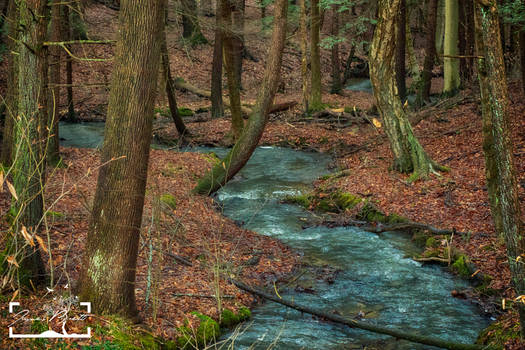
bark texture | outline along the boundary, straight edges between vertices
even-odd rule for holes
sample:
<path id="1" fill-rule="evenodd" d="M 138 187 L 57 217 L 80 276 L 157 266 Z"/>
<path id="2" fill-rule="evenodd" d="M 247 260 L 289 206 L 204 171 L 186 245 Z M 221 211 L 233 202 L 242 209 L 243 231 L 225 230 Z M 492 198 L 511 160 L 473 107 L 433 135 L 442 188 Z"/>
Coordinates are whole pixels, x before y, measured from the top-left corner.
<path id="1" fill-rule="evenodd" d="M 19 10 L 19 25 L 20 31 L 18 49 L 18 113 L 14 123 L 14 147 L 12 152 L 13 164 L 13 182 L 18 196 L 18 200 L 13 199 L 13 207 L 20 219 L 17 225 L 21 224 L 33 230 L 37 230 L 43 214 L 43 198 L 42 193 L 45 180 L 44 143 L 47 114 L 46 106 L 47 70 L 46 48 L 42 45 L 45 39 L 48 20 L 47 0 L 26 0 L 18 2 Z M 40 283 L 44 281 L 45 270 L 40 255 L 39 248 L 27 248 L 26 256 L 21 265 L 31 276 L 33 283 Z M 15 232 L 19 232 L 20 227 L 15 227 Z"/>
<path id="2" fill-rule="evenodd" d="M 501 41 L 497 4 L 492 0 L 489 6 L 484 6 L 476 1 L 475 8 L 476 47 L 478 54 L 484 58 L 478 60 L 478 72 L 481 96 L 483 128 L 483 148 L 485 156 L 487 185 L 491 210 L 497 233 L 505 238 L 508 258 L 512 281 L 517 295 L 525 295 L 525 266 L 522 258 L 525 251 L 524 226 L 520 219 L 520 211 L 517 182 L 513 154 L 513 147 L 509 131 L 508 93 Z M 517 306 L 519 311 L 522 337 L 525 337 L 525 305 L 518 301 Z"/>
<path id="3" fill-rule="evenodd" d="M 370 60 L 370 75 L 378 108 L 385 124 L 385 131 L 388 137 L 394 157 L 393 168 L 398 171 L 407 173 L 412 172 L 411 181 L 418 179 L 438 170 L 445 170 L 430 159 L 416 138 L 398 95 L 397 86 L 394 75 L 394 61 L 395 47 L 394 42 L 396 27 L 396 17 L 399 12 L 400 0 L 378 0 L 378 20 L 371 45 Z"/>
<path id="4" fill-rule="evenodd" d="M 14 120 L 18 113 L 18 53 L 18 47 L 16 41 L 19 35 L 18 26 L 19 11 L 17 6 L 15 0 L 10 0 L 8 8 L 7 26 L 8 26 L 7 46 L 8 52 L 7 77 L 6 114 L 3 133 L 1 161 L 3 166 L 10 166 L 12 161 L 13 135 Z"/>
<path id="5" fill-rule="evenodd" d="M 393 43 L 396 49 L 395 66 L 395 71 L 396 81 L 398 92 L 399 97 L 403 103 L 406 98 L 406 66 L 405 62 L 406 56 L 406 0 L 400 0 L 399 11 L 397 15 L 396 26 L 396 39 Z"/>
<path id="6" fill-rule="evenodd" d="M 332 74 L 332 80 L 331 93 L 336 94 L 340 93 L 342 88 L 341 79 L 340 65 L 339 50 L 339 44 L 335 43 L 331 48 Z M 337 37 L 339 34 L 339 6 L 334 4 L 332 12 L 332 23 L 331 32 L 332 36 Z"/>
<path id="7" fill-rule="evenodd" d="M 458 56 L 458 34 L 459 12 L 459 0 L 445 0 L 445 26 L 444 49 L 444 87 L 443 92 L 449 94 L 453 94 L 458 90 L 460 85 L 459 66 L 459 59 L 450 56 Z"/>
<path id="8" fill-rule="evenodd" d="M 223 23 L 220 14 L 226 0 L 216 0 L 217 5 L 216 14 L 216 21 L 215 34 L 212 65 L 211 86 L 211 99 L 212 105 L 211 110 L 212 118 L 219 118 L 223 116 L 224 110 L 222 99 L 222 81 L 223 59 Z"/>
<path id="9" fill-rule="evenodd" d="M 225 158 L 210 171 L 201 178 L 193 191 L 202 194 L 210 194 L 216 191 L 236 174 L 246 163 L 257 146 L 262 135 L 266 124 L 268 120 L 269 111 L 279 83 L 283 49 L 284 49 L 286 31 L 288 0 L 276 0 L 274 10 L 274 27 L 272 35 L 272 45 L 268 54 L 268 58 L 263 79 L 254 109 L 239 139 Z"/>
<path id="10" fill-rule="evenodd" d="M 164 1 L 150 0 L 122 0 L 119 15 L 119 36 L 116 48 L 114 70 L 112 75 L 104 142 L 101 154 L 101 160 L 103 165 L 100 169 L 88 235 L 82 273 L 79 286 L 81 299 L 91 301 L 95 312 L 104 313 L 117 313 L 131 317 L 136 316 L 135 291 L 135 274 L 146 183 L 152 129 L 153 111 L 160 58 L 160 38 L 162 34 L 164 15 Z"/>
<path id="11" fill-rule="evenodd" d="M 433 40 L 435 36 L 437 20 L 438 0 L 429 0 L 427 7 L 427 26 L 426 31 L 425 54 L 421 79 L 421 84 L 418 98 L 420 103 L 429 101 L 432 77 L 432 71 L 434 66 L 434 62 L 436 54 L 434 42 Z"/>
<path id="12" fill-rule="evenodd" d="M 308 113 L 309 107 L 308 84 L 308 56 L 307 49 L 308 43 L 307 24 L 307 20 L 306 7 L 305 0 L 299 0 L 300 14 L 300 38 L 301 60 L 301 67 L 302 89 L 302 99 L 303 109 L 304 113 Z"/>
<path id="13" fill-rule="evenodd" d="M 311 68 L 311 82 L 310 86 L 311 90 L 310 103 L 310 109 L 315 110 L 322 109 L 321 79 L 320 58 L 320 50 L 319 46 L 320 40 L 319 38 L 320 34 L 320 25 L 319 0 L 311 0 L 311 26 L 310 24 L 311 36 L 310 60 Z"/>

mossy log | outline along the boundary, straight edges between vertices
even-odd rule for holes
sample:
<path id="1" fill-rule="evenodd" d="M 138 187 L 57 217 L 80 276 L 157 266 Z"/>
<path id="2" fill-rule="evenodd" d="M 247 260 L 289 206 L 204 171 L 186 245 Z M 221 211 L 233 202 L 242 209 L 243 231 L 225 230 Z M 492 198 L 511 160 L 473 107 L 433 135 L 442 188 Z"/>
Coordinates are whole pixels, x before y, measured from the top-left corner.
<path id="1" fill-rule="evenodd" d="M 370 331 L 375 333 L 388 335 L 398 339 L 402 339 L 421 344 L 452 350 L 482 350 L 495 349 L 494 347 L 469 344 L 465 344 L 448 341 L 439 338 L 427 336 L 423 336 L 419 334 L 409 332 L 371 324 L 346 318 L 338 315 L 331 314 L 318 310 L 298 304 L 295 302 L 274 296 L 257 289 L 251 287 L 239 281 L 230 279 L 230 282 L 239 288 L 250 293 L 302 312 L 310 314 L 321 318 L 330 321 L 348 326 L 352 328 L 357 328 Z"/>

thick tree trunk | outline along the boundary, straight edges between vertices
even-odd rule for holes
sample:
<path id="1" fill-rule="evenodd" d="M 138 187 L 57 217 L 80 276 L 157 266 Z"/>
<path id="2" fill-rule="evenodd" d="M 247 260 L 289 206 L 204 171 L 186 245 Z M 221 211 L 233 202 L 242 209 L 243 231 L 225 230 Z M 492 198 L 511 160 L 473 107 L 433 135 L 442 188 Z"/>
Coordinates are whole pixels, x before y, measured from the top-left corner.
<path id="1" fill-rule="evenodd" d="M 163 74 L 164 74 L 166 83 L 165 88 L 171 115 L 176 128 L 181 138 L 182 138 L 189 133 L 179 113 L 175 95 L 175 89 L 173 79 L 171 73 L 170 63 L 166 37 L 166 29 L 164 25 L 161 36 L 161 57 L 162 65 L 161 65 Z"/>
<path id="2" fill-rule="evenodd" d="M 8 36 L 7 47 L 8 51 L 7 80 L 6 109 L 6 114 L 3 133 L 1 161 L 3 166 L 10 167 L 12 160 L 12 152 L 14 140 L 13 135 L 14 122 L 18 112 L 18 55 L 14 53 L 18 51 L 17 42 L 19 34 L 18 27 L 18 23 L 19 14 L 18 7 L 15 0 L 10 0 L 9 4 L 7 21 L 8 29 Z"/>
<path id="3" fill-rule="evenodd" d="M 60 96 L 60 89 L 59 85 L 61 81 L 60 73 L 61 65 L 61 58 L 62 48 L 59 46 L 51 46 L 49 49 L 49 77 L 48 104 L 48 119 L 47 126 L 50 130 L 47 145 L 47 162 L 50 164 L 57 164 L 60 158 L 59 153 L 59 130 L 58 126 L 59 118 Z M 51 34 L 50 41 L 58 42 L 62 40 L 62 31 L 63 27 L 62 18 L 62 5 L 60 5 L 61 0 L 54 0 L 51 9 Z"/>
<path id="4" fill-rule="evenodd" d="M 160 58 L 160 38 L 162 34 L 164 14 L 164 1 L 150 0 L 122 0 L 119 16 L 119 36 L 116 47 L 114 69 L 112 76 L 103 148 L 101 154 L 102 165 L 99 174 L 79 287 L 81 300 L 91 301 L 95 312 L 100 313 L 119 313 L 126 316 L 135 317 L 137 313 L 135 301 L 135 274 L 146 183 L 152 128 L 153 112 Z"/>
<path id="5" fill-rule="evenodd" d="M 237 65 L 238 63 L 236 59 L 240 56 L 241 52 L 236 52 L 239 48 L 236 42 L 234 29 L 232 9 L 235 7 L 227 0 L 225 0 L 225 6 L 222 6 L 220 15 L 224 26 L 223 41 L 223 46 L 225 66 L 228 83 L 231 115 L 232 120 L 231 129 L 233 139 L 236 141 L 239 137 L 244 127 L 244 121 L 241 112 L 240 91 L 240 87 L 239 83 L 240 79 Z"/>
<path id="6" fill-rule="evenodd" d="M 250 117 L 239 139 L 225 158 L 210 171 L 201 178 L 193 191 L 197 193 L 206 194 L 210 194 L 216 191 L 236 174 L 246 163 L 257 146 L 262 135 L 266 124 L 268 120 L 269 111 L 279 83 L 282 57 L 285 41 L 287 17 L 288 0 L 276 0 L 274 7 L 274 28 L 271 41 L 272 45 L 269 50 L 264 77 L 260 89 L 256 104 Z"/>
<path id="7" fill-rule="evenodd" d="M 445 27 L 444 50 L 444 87 L 443 92 L 447 94 L 452 95 L 456 93 L 460 86 L 459 65 L 459 59 L 454 57 L 458 55 L 458 33 L 459 11 L 459 0 L 445 0 Z"/>
<path id="8" fill-rule="evenodd" d="M 217 0 L 216 5 L 216 23 L 213 55 L 211 81 L 211 100 L 212 104 L 211 111 L 212 118 L 221 118 L 224 114 L 224 110 L 222 98 L 222 78 L 223 56 L 223 36 L 224 32 L 223 27 L 223 22 L 220 14 L 226 0 Z"/>
<path id="9" fill-rule="evenodd" d="M 339 52 L 339 44 L 335 43 L 332 47 L 331 51 L 332 75 L 332 80 L 331 93 L 336 94 L 340 93 L 342 88 L 341 83 L 340 63 Z M 339 5 L 333 5 L 332 16 L 332 26 L 331 30 L 332 36 L 337 37 L 339 34 Z"/>
<path id="10" fill-rule="evenodd" d="M 476 52 L 484 58 L 478 60 L 478 72 L 481 96 L 483 128 L 483 148 L 485 156 L 487 184 L 491 210 L 495 225 L 496 232 L 504 237 L 506 242 L 508 259 L 513 284 L 518 296 L 525 294 L 525 266 L 521 258 L 525 253 L 524 226 L 520 219 L 520 211 L 516 173 L 513 156 L 513 149 L 510 132 L 506 76 L 499 30 L 499 22 L 497 5 L 494 0 L 487 0 L 489 6 L 483 6 L 479 2 L 475 2 Z M 516 302 L 519 311 L 522 337 L 525 337 L 525 306 L 523 302 Z"/>
<path id="11" fill-rule="evenodd" d="M 395 48 L 394 42 L 396 27 L 396 18 L 399 12 L 401 0 L 379 0 L 378 5 L 378 20 L 371 45 L 370 60 L 370 75 L 378 108 L 384 121 L 386 131 L 394 157 L 393 168 L 401 172 L 413 172 L 410 181 L 414 181 L 420 177 L 426 177 L 429 173 L 445 169 L 430 159 L 414 135 L 398 94 L 396 81 L 393 73 Z"/>
<path id="12" fill-rule="evenodd" d="M 308 113 L 309 107 L 308 80 L 308 56 L 307 47 L 308 43 L 307 24 L 306 4 L 305 3 L 306 0 L 299 0 L 300 14 L 300 37 L 301 59 L 301 67 L 302 89 L 302 101 L 303 109 L 304 113 Z"/>
<path id="13" fill-rule="evenodd" d="M 46 135 L 44 131 L 47 119 L 47 103 L 46 99 L 47 79 L 47 58 L 46 48 L 42 45 L 45 39 L 48 21 L 47 0 L 26 0 L 18 1 L 20 28 L 18 51 L 18 114 L 14 124 L 14 146 L 12 154 L 13 166 L 13 182 L 18 196 L 18 200 L 13 199 L 13 207 L 20 219 L 13 232 L 20 232 L 20 225 L 24 225 L 30 230 L 37 230 L 43 214 L 43 185 L 45 181 L 45 169 L 43 139 Z M 33 283 L 42 283 L 45 278 L 45 271 L 38 247 L 33 248 L 29 247 L 26 256 L 20 266 L 30 274 Z"/>
<path id="14" fill-rule="evenodd" d="M 427 14 L 427 27 L 426 31 L 425 54 L 421 79 L 421 84 L 418 99 L 422 102 L 429 102 L 432 77 L 432 71 L 434 66 L 435 54 L 436 56 L 434 40 L 436 28 L 437 16 L 437 10 L 438 0 L 429 0 Z"/>
<path id="15" fill-rule="evenodd" d="M 310 87 L 311 91 L 310 102 L 310 110 L 318 110 L 322 109 L 321 77 L 320 60 L 320 50 L 319 45 L 320 25 L 319 2 L 318 0 L 311 0 L 311 44 L 310 53 L 311 75 L 311 82 Z"/>
<path id="16" fill-rule="evenodd" d="M 396 82 L 399 97 L 403 103 L 406 98 L 406 64 L 405 62 L 406 54 L 406 0 L 400 0 L 399 13 L 397 14 L 396 25 L 396 35 L 395 46 L 396 50 L 395 65 L 395 70 Z"/>

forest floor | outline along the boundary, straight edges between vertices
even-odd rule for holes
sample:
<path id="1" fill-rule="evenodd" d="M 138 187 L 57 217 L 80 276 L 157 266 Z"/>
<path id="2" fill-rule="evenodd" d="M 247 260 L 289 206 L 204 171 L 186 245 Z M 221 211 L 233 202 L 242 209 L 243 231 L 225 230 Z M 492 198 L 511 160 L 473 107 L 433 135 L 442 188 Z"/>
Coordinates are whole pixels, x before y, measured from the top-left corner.
<path id="1" fill-rule="evenodd" d="M 346 170 L 337 178 L 318 180 L 313 186 L 326 192 L 340 190 L 368 198 L 387 214 L 394 213 L 415 221 L 446 229 L 471 232 L 468 236 L 451 241 L 454 247 L 466 254 L 482 273 L 493 276 L 489 287 L 507 298 L 513 298 L 504 241 L 494 232 L 486 190 L 479 104 L 475 97 L 478 93 L 475 89 L 462 91 L 464 98 L 448 108 L 433 108 L 413 129 L 429 156 L 450 168 L 449 172 L 412 183 L 407 183 L 408 175 L 390 170 L 392 156 L 384 130 L 369 123 L 345 125 L 316 118 L 303 118 L 299 107 L 272 115 L 260 143 L 325 152 L 333 157 L 335 169 Z M 153 334 L 174 340 L 185 320 L 198 325 L 198 317 L 190 314 L 194 310 L 218 319 L 219 305 L 236 311 L 243 305 L 250 306 L 254 298 L 229 284 L 217 275 L 234 275 L 250 283 L 269 284 L 288 277 L 300 263 L 300 255 L 278 241 L 241 228 L 228 218 L 223 217 L 211 198 L 190 195 L 197 178 L 212 165 L 213 159 L 207 155 L 152 150 L 137 274 L 137 303 L 144 322 Z M 58 199 L 49 216 L 49 234 L 53 259 L 45 258 L 55 270 L 56 292 L 73 285 L 78 276 L 97 176 L 98 152 L 94 150 L 62 148 L 61 152 L 66 167 L 52 170 L 46 190 L 48 203 Z M 100 62 L 82 62 L 75 64 L 74 84 L 99 84 L 74 89 L 77 113 L 85 121 L 104 120 L 112 61 Z M 213 45 L 190 48 L 179 42 L 180 29 L 175 16 L 170 15 L 168 41 L 173 74 L 200 88 L 209 89 Z M 258 8 L 249 0 L 247 10 L 246 46 L 259 62 L 244 60 L 242 101 L 253 104 L 264 70 L 264 61 L 270 31 L 261 31 Z M 520 203 L 525 207 L 525 100 L 519 85 L 513 82 L 510 86 L 511 127 L 519 186 Z M 205 113 L 186 118 L 192 144 L 227 144 L 230 122 L 228 117 L 213 120 Z M 275 102 L 300 101 L 300 52 L 292 39 L 283 54 L 282 85 Z M 90 5 L 86 11 L 86 23 L 92 39 L 113 39 L 117 28 L 117 12 L 101 5 Z M 323 94 L 323 101 L 332 110 L 343 108 L 370 111 L 375 101 L 370 92 L 344 90 L 341 95 Z M 210 105 L 209 101 L 191 93 L 177 91 L 178 106 L 197 110 Z M 169 119 L 158 115 L 155 125 L 157 139 L 177 141 L 178 136 Z M 74 52 L 89 57 L 112 57 L 112 46 L 89 46 Z M 329 91 L 329 51 L 322 49 L 323 91 Z M 202 18 L 203 34 L 212 42 L 214 18 Z M 17 348 L 6 336 L 5 317 L 0 320 L 2 348 Z M 9 209 L 10 196 L 5 190 L 0 196 L 0 206 L 4 215 Z M 192 262 L 192 266 L 181 265 L 170 258 L 169 253 L 179 255 Z M 510 328 L 517 321 L 514 314 L 507 313 L 504 322 Z M 161 93 L 157 102 L 159 110 L 166 109 L 167 101 Z M 31 297 L 27 303 L 50 299 L 53 293 L 38 298 Z M 433 92 L 440 91 L 440 78 L 434 80 Z M 508 343 L 508 349 L 518 349 L 524 344 Z M 213 297 L 219 288 L 223 296 L 220 301 Z M 0 310 L 4 316 L 7 307 L 2 303 Z M 148 305 L 144 302 L 148 289 Z"/>

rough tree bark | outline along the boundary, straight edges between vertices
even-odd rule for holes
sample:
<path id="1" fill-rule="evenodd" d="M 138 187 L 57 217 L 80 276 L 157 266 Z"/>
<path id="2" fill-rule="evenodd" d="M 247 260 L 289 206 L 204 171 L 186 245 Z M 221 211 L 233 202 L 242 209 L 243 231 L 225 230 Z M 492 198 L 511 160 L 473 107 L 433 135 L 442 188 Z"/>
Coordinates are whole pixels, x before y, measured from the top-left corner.
<path id="1" fill-rule="evenodd" d="M 81 300 L 91 301 L 95 312 L 104 313 L 117 313 L 130 317 L 135 317 L 137 313 L 135 301 L 135 274 L 146 183 L 152 128 L 153 112 L 160 58 L 160 38 L 162 34 L 164 15 L 164 1 L 152 0 L 122 0 L 119 15 L 119 37 L 116 44 L 114 70 L 112 75 L 104 142 L 101 153 L 102 168 L 100 168 L 84 258 L 83 268 L 79 285 Z"/>
<path id="2" fill-rule="evenodd" d="M 48 101 L 48 120 L 47 124 L 50 134 L 47 141 L 47 162 L 50 164 L 57 164 L 60 158 L 59 153 L 59 124 L 60 90 L 59 85 L 61 81 L 60 71 L 61 67 L 61 58 L 62 48 L 59 46 L 51 46 L 49 49 L 49 80 Z M 61 0 L 54 0 L 51 9 L 51 32 L 50 41 L 61 42 L 63 29 L 62 16 L 62 5 L 60 5 Z"/>
<path id="3" fill-rule="evenodd" d="M 18 113 L 18 54 L 15 54 L 18 50 L 17 42 L 19 34 L 17 21 L 19 17 L 18 7 L 15 0 L 9 0 L 7 23 L 8 27 L 7 46 L 8 51 L 7 80 L 6 109 L 6 114 L 3 133 L 1 161 L 3 166 L 7 167 L 11 165 L 13 144 L 13 132 L 14 120 Z"/>
<path id="4" fill-rule="evenodd" d="M 459 73 L 459 59 L 453 56 L 458 56 L 458 33 L 459 11 L 459 0 L 445 0 L 445 25 L 444 48 L 444 87 L 443 92 L 450 95 L 455 94 L 459 88 L 461 83 Z"/>
<path id="5" fill-rule="evenodd" d="M 216 14 L 217 12 L 215 23 L 216 23 L 215 32 L 211 80 L 211 100 L 212 104 L 211 111 L 212 118 L 221 118 L 224 114 L 224 109 L 222 99 L 222 79 L 223 57 L 223 22 L 220 14 L 226 0 L 216 0 Z"/>
<path id="6" fill-rule="evenodd" d="M 19 29 L 20 27 L 18 50 L 18 113 L 14 123 L 14 145 L 12 153 L 13 167 L 13 182 L 19 199 L 13 199 L 12 205 L 20 219 L 17 225 L 24 225 L 31 230 L 37 230 L 43 214 L 43 185 L 45 181 L 44 143 L 47 109 L 46 93 L 47 85 L 47 54 L 44 42 L 49 18 L 47 0 L 26 0 L 17 2 L 19 7 Z M 42 283 L 45 279 L 45 271 L 38 247 L 28 247 L 25 258 L 20 266 L 30 274 L 33 283 Z M 19 232 L 21 226 L 17 226 L 14 232 Z"/>
<path id="7" fill-rule="evenodd" d="M 396 19 L 396 34 L 395 46 L 396 50 L 395 63 L 395 70 L 396 82 L 399 97 L 403 103 L 406 98 L 406 66 L 405 62 L 406 54 L 406 0 L 400 0 L 399 12 Z"/>
<path id="8" fill-rule="evenodd" d="M 378 0 L 378 20 L 371 45 L 370 60 L 370 75 L 377 104 L 385 125 L 385 130 L 394 156 L 393 169 L 406 173 L 413 172 L 409 180 L 413 181 L 421 177 L 425 177 L 437 171 L 446 169 L 434 162 L 426 153 L 415 136 L 399 98 L 394 73 L 394 62 L 395 46 L 394 42 L 396 27 L 396 17 L 399 12 L 400 0 Z"/>
<path id="9" fill-rule="evenodd" d="M 517 295 L 525 295 L 525 265 L 522 258 L 525 253 L 524 226 L 520 219 L 520 209 L 515 165 L 514 167 L 513 147 L 510 132 L 508 104 L 508 94 L 499 27 L 498 8 L 495 0 L 484 0 L 475 2 L 476 49 L 478 54 L 483 58 L 478 60 L 478 72 L 481 96 L 483 129 L 483 148 L 485 156 L 487 185 L 492 216 L 495 224 L 496 232 L 505 238 L 509 265 L 511 272 L 511 278 Z M 519 301 L 516 305 L 519 311 L 522 337 L 525 337 L 525 304 Z"/>
<path id="10" fill-rule="evenodd" d="M 78 119 L 75 110 L 73 92 L 73 60 L 68 54 L 66 57 L 66 73 L 67 95 L 67 100 L 68 112 L 65 119 L 69 122 L 78 122 Z M 64 20 L 63 22 L 64 26 L 63 30 L 64 36 L 64 40 L 69 40 L 72 38 L 70 24 L 69 6 L 64 6 Z"/>
<path id="11" fill-rule="evenodd" d="M 268 58 L 263 79 L 257 101 L 252 113 L 239 139 L 225 158 L 210 171 L 201 178 L 193 191 L 202 194 L 210 194 L 216 191 L 236 174 L 247 162 L 258 144 L 268 120 L 269 111 L 279 83 L 282 57 L 285 41 L 287 17 L 288 0 L 276 0 L 274 7 L 274 27 L 271 40 L 272 45 L 267 56 Z"/>
<path id="12" fill-rule="evenodd" d="M 319 38 L 320 34 L 320 25 L 319 0 L 311 0 L 311 23 L 310 28 L 311 32 L 310 59 L 311 68 L 310 101 L 309 105 L 311 110 L 318 110 L 322 109 L 321 77 L 320 62 L 320 50 L 319 46 L 320 40 Z"/>

